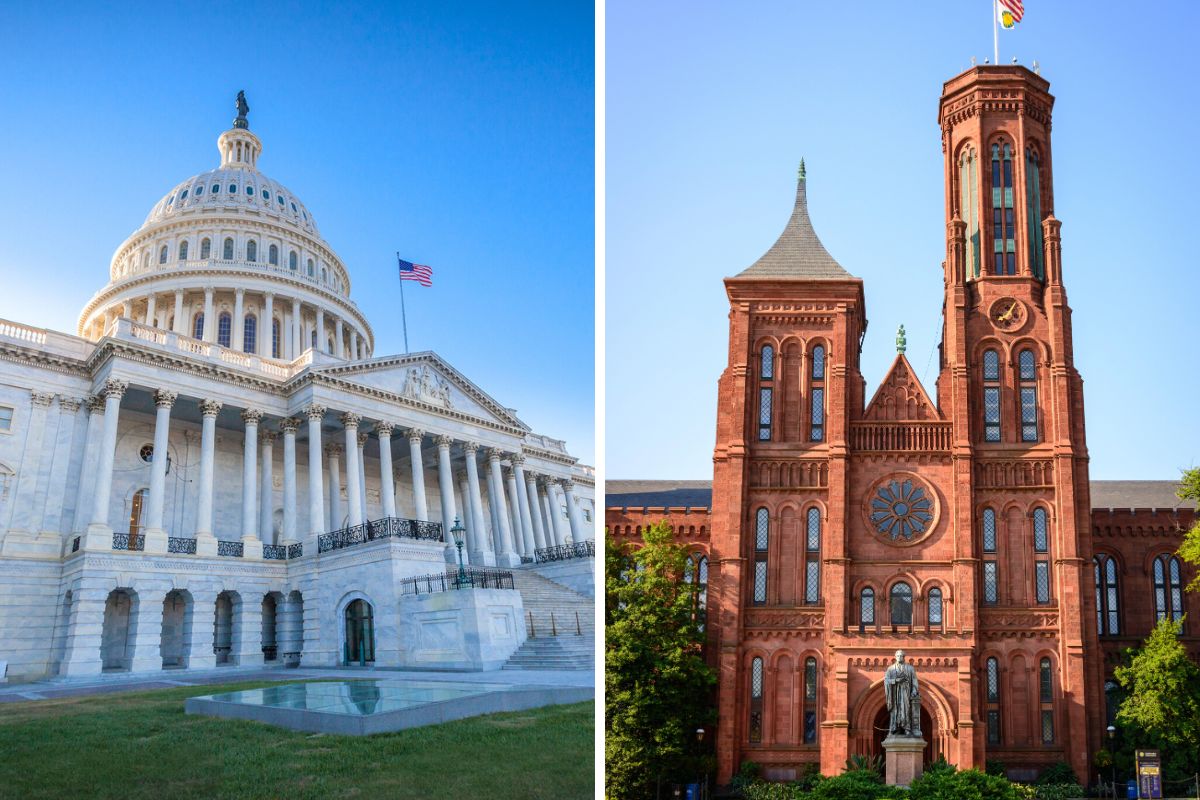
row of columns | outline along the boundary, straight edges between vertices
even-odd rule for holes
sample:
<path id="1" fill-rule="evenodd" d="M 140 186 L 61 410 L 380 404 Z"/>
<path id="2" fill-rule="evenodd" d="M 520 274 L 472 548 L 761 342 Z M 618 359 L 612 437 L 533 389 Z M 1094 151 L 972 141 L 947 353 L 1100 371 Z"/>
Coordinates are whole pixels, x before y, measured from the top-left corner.
<path id="1" fill-rule="evenodd" d="M 472 563 L 513 565 L 536 549 L 566 543 L 556 491 L 561 490 L 565 498 L 572 541 L 583 541 L 584 533 L 572 480 L 526 475 L 523 455 L 489 448 L 486 455 L 491 538 L 487 538 L 477 460 L 478 443 L 464 442 L 465 472 L 459 475 L 467 550 Z M 276 433 L 258 430 L 264 415 L 261 410 L 249 408 L 240 412 L 244 427 L 242 486 L 242 539 L 249 549 L 261 548 L 262 537 L 272 530 L 273 450 Z M 369 435 L 360 431 L 361 416 L 348 411 L 341 415 L 345 449 L 333 442 L 325 451 L 330 469 L 330 529 L 341 528 L 341 454 L 346 452 L 347 525 L 354 527 L 366 521 L 365 464 L 364 451 Z M 120 402 L 129 384 L 112 378 L 104 386 L 103 427 L 94 453 L 85 451 L 85 463 L 97 463 L 87 546 L 106 550 L 112 545 L 107 526 Z M 145 535 L 147 552 L 165 552 L 167 535 L 162 525 L 171 410 L 178 393 L 163 389 L 155 392 L 156 417 Z M 196 533 L 198 554 L 216 554 L 213 518 L 216 418 L 223 405 L 216 400 L 201 400 L 202 417 Z M 322 427 L 327 408 L 315 402 L 301 411 L 308 420 L 309 512 L 311 545 L 326 528 Z M 299 541 L 296 516 L 296 434 L 301 422 L 288 416 L 279 422 L 284 452 L 282 545 Z M 450 453 L 454 439 L 444 435 L 436 437 L 442 523 L 450 558 L 455 548 L 450 533 L 458 518 Z M 414 427 L 407 432 L 411 461 L 413 517 L 424 522 L 429 519 L 422 445 L 426 432 Z M 395 479 L 391 456 L 392 423 L 383 421 L 374 424 L 380 443 L 379 476 L 384 517 L 396 516 Z M 513 466 L 504 472 L 500 462 L 507 458 Z M 257 460 L 261 448 L 261 471 Z"/>

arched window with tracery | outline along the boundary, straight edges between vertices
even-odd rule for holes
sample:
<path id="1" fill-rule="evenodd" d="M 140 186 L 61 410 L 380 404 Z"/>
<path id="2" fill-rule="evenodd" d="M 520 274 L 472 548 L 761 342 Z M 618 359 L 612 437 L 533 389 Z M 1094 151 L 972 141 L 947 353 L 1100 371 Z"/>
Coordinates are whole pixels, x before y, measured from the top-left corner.
<path id="1" fill-rule="evenodd" d="M 763 683 L 764 679 L 763 660 L 759 657 L 754 657 L 751 662 L 750 681 L 750 698 L 748 736 L 749 742 L 758 743 L 762 742 L 763 692 Z"/>
<path id="2" fill-rule="evenodd" d="M 995 510 L 989 507 L 983 509 L 981 517 L 981 539 L 983 558 L 982 562 L 983 578 L 983 601 L 987 604 L 996 604 L 998 600 L 997 526 Z"/>
<path id="3" fill-rule="evenodd" d="M 159 255 L 159 264 L 166 264 L 168 259 L 168 246 L 164 244 L 161 247 Z"/>
<path id="4" fill-rule="evenodd" d="M 244 319 L 243 332 L 243 351 L 247 353 L 255 353 L 257 350 L 257 317 L 253 314 L 247 314 Z"/>
<path id="5" fill-rule="evenodd" d="M 1001 744 L 1000 709 L 1000 675 L 999 664 L 996 658 L 990 656 L 985 662 L 986 735 L 988 744 Z"/>
<path id="6" fill-rule="evenodd" d="M 206 237 L 201 240 L 200 253 L 200 259 L 209 259 L 211 256 L 211 240 Z"/>
<path id="7" fill-rule="evenodd" d="M 1046 604 L 1050 602 L 1051 590 L 1049 551 L 1049 536 L 1048 513 L 1043 507 L 1036 507 L 1033 512 L 1033 531 L 1036 603 L 1041 604 Z"/>
<path id="8" fill-rule="evenodd" d="M 999 142 L 992 145 L 992 183 L 993 235 L 993 275 L 1016 275 L 1015 261 L 1016 243 L 1013 198 L 1013 154 L 1011 146 L 1006 142 Z"/>
<path id="9" fill-rule="evenodd" d="M 931 629 L 937 629 L 942 627 L 943 623 L 943 597 L 941 589 L 936 587 L 929 590 L 927 601 L 927 615 L 928 627 Z"/>
<path id="10" fill-rule="evenodd" d="M 817 442 L 824 441 L 825 421 L 824 390 L 826 370 L 826 351 L 822 345 L 816 345 L 812 351 L 812 365 L 810 395 L 810 441 Z"/>
<path id="11" fill-rule="evenodd" d="M 808 744 L 816 743 L 817 735 L 817 708 L 818 704 L 817 665 L 815 657 L 809 657 L 805 660 L 803 695 L 804 700 L 803 711 L 803 743 Z"/>
<path id="12" fill-rule="evenodd" d="M 281 328 L 279 318 L 273 318 L 272 323 L 272 358 L 281 358 L 280 351 Z"/>
<path id="13" fill-rule="evenodd" d="M 254 239 L 247 242 L 246 251 L 247 255 L 246 257 L 248 262 L 256 262 L 257 258 L 257 243 Z"/>
<path id="14" fill-rule="evenodd" d="M 1041 740 L 1044 745 L 1053 745 L 1055 738 L 1055 732 L 1053 702 L 1054 698 L 1051 660 L 1047 657 L 1042 657 L 1039 664 L 1039 698 L 1041 729 Z"/>
<path id="15" fill-rule="evenodd" d="M 908 626 L 912 625 L 913 597 L 912 588 L 908 583 L 901 581 L 893 585 L 890 591 L 889 605 L 890 611 L 890 621 L 893 626 Z"/>
<path id="16" fill-rule="evenodd" d="M 228 236 L 224 241 L 223 246 L 223 259 L 228 260 L 232 260 L 234 257 L 234 240 Z"/>
<path id="17" fill-rule="evenodd" d="M 1029 263 L 1034 276 L 1039 279 L 1044 279 L 1044 246 L 1042 225 L 1043 217 L 1041 206 L 1040 177 L 1041 164 L 1038 152 L 1032 147 L 1026 147 L 1026 184 L 1029 250 Z"/>
<path id="18" fill-rule="evenodd" d="M 218 344 L 224 347 L 230 347 L 231 343 L 232 319 L 230 312 L 221 312 L 218 318 L 217 340 Z"/>
<path id="19" fill-rule="evenodd" d="M 808 509 L 806 522 L 805 575 L 805 604 L 815 604 L 820 602 L 820 551 L 821 529 L 821 513 L 819 508 L 814 506 Z"/>
<path id="20" fill-rule="evenodd" d="M 1161 555 L 1154 560 L 1153 569 L 1156 620 L 1161 621 L 1167 619 L 1178 621 L 1183 617 L 1181 566 L 1178 558 L 1170 555 Z"/>
<path id="21" fill-rule="evenodd" d="M 1001 441 L 1000 373 L 1000 365 L 999 356 L 996 350 L 990 349 L 984 352 L 982 365 L 984 441 L 990 443 Z"/>
<path id="22" fill-rule="evenodd" d="M 759 508 L 756 512 L 755 521 L 754 583 L 753 588 L 753 603 L 757 605 L 765 604 L 767 599 L 767 578 L 769 535 L 769 511 L 765 508 Z"/>
<path id="23" fill-rule="evenodd" d="M 977 278 L 980 274 L 980 230 L 978 188 L 978 156 L 973 146 L 966 146 L 961 153 L 959 163 L 959 182 L 961 193 L 960 215 L 966 227 L 967 257 L 967 278 Z"/>
<path id="24" fill-rule="evenodd" d="M 1036 381 L 1037 377 L 1036 360 L 1034 353 L 1031 349 L 1022 349 L 1018 355 L 1018 368 L 1021 434 L 1022 442 L 1035 443 L 1039 441 L 1039 434 Z"/>
<path id="25" fill-rule="evenodd" d="M 189 244 L 187 240 L 184 240 L 180 242 L 178 250 L 178 261 L 186 261 L 188 257 Z"/>
<path id="26" fill-rule="evenodd" d="M 196 339 L 204 339 L 204 334 L 205 320 L 203 312 L 199 312 L 194 316 L 192 336 Z"/>
<path id="27" fill-rule="evenodd" d="M 862 589 L 860 596 L 860 629 L 875 624 L 875 593 L 872 587 L 866 587 Z"/>
<path id="28" fill-rule="evenodd" d="M 1100 553 L 1094 559 L 1095 596 L 1097 613 L 1097 630 L 1100 635 L 1118 635 L 1120 631 L 1120 601 L 1116 560 L 1110 556 Z"/>
<path id="29" fill-rule="evenodd" d="M 760 354 L 759 425 L 758 440 L 763 441 L 769 441 L 771 437 L 773 410 L 774 352 L 773 346 L 768 344 L 762 347 Z"/>

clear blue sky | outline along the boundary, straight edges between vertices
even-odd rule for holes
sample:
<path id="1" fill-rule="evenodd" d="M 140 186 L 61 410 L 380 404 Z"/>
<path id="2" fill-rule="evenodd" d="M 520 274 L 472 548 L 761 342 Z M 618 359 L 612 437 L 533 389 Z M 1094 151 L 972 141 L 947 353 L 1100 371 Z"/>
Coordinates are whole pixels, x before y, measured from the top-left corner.
<path id="1" fill-rule="evenodd" d="M 806 157 L 810 214 L 825 246 L 852 274 L 864 278 L 869 326 L 862 366 L 871 395 L 893 358 L 896 326 L 908 327 L 908 356 L 932 394 L 940 334 L 945 220 L 937 101 L 944 81 L 993 53 L 989 0 L 930 0 L 926 2 L 767 2 L 754 4 L 608 1 L 606 27 L 606 256 L 606 477 L 611 478 L 711 478 L 717 379 L 727 360 L 728 305 L 721 280 L 751 264 L 775 241 L 792 208 L 797 162 Z M 1194 54 L 1200 7 L 1196 3 L 1027 2 L 1024 21 L 1016 31 L 1000 31 L 1001 62 L 1038 60 L 1056 98 L 1053 132 L 1056 215 L 1062 222 L 1064 277 L 1073 314 L 1076 364 L 1084 379 L 1091 476 L 1096 479 L 1178 478 L 1179 469 L 1200 463 L 1200 381 L 1196 355 L 1200 162 L 1192 145 L 1200 114 Z"/>
<path id="2" fill-rule="evenodd" d="M 251 128 L 265 142 L 260 168 L 301 197 L 351 272 L 353 297 L 374 325 L 377 355 L 403 352 L 395 252 L 435 268 L 433 289 L 406 285 L 411 350 L 433 349 L 539 432 L 567 440 L 571 452 L 594 464 L 594 12 L 590 5 L 458 3 L 207 3 L 7 5 L 0 30 L 4 66 L 0 80 L 0 150 L 6 158 L 0 187 L 0 317 L 72 332 L 81 307 L 106 281 L 110 256 L 160 198 L 179 181 L 219 164 L 215 138 L 232 123 L 236 91 L 246 90 Z"/>

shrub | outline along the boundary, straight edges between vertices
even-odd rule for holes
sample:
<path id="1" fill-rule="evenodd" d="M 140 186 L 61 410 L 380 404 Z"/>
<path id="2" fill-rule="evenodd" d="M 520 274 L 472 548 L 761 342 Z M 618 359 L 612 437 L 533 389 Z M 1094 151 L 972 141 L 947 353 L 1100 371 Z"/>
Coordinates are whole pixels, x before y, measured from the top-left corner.
<path id="1" fill-rule="evenodd" d="M 1086 790 L 1080 784 L 1062 784 L 1040 785 L 1034 787 L 1036 800 L 1072 800 L 1076 798 L 1086 797 Z"/>
<path id="2" fill-rule="evenodd" d="M 926 772 L 911 785 L 908 800 L 1022 800 L 1026 793 L 1018 791 L 1017 787 L 1004 778 L 987 774 L 974 769 L 959 771 L 951 768 L 930 769 Z"/>
<path id="3" fill-rule="evenodd" d="M 1035 782 L 1037 786 L 1071 784 L 1078 784 L 1078 779 L 1070 766 L 1064 761 L 1058 761 L 1043 770 Z"/>
<path id="4" fill-rule="evenodd" d="M 1002 777 L 1006 777 L 1007 769 L 1006 764 L 1002 761 L 998 759 L 987 759 L 985 766 L 985 772 L 989 775 Z"/>
<path id="5" fill-rule="evenodd" d="M 742 796 L 746 800 L 801 800 L 804 796 L 803 792 L 794 784 L 776 783 L 757 780 L 740 787 Z"/>

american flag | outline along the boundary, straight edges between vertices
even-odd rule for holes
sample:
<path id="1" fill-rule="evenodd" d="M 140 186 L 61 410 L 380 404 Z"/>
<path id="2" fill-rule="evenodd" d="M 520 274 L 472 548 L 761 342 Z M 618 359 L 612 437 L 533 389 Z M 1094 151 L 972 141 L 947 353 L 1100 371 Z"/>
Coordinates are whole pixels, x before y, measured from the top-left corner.
<path id="1" fill-rule="evenodd" d="M 999 5 L 1009 11 L 1012 15 L 1014 22 L 1020 22 L 1023 16 L 1023 4 L 1022 0 L 999 0 Z"/>
<path id="2" fill-rule="evenodd" d="M 428 266 L 416 264 L 402 259 L 398 259 L 400 280 L 410 280 L 417 281 L 421 285 L 427 287 L 432 286 L 432 269 Z"/>

